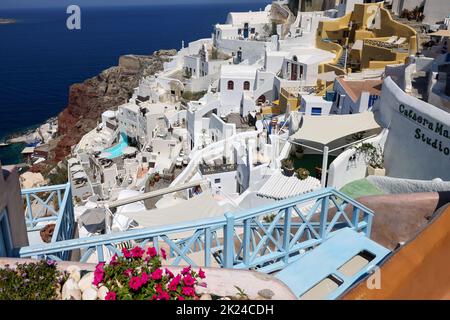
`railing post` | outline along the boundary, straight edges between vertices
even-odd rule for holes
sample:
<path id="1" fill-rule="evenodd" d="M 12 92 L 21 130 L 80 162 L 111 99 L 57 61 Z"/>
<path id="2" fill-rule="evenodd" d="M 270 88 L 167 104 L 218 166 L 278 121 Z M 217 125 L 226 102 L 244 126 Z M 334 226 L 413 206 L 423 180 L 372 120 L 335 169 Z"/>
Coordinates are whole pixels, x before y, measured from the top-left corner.
<path id="1" fill-rule="evenodd" d="M 358 232 L 359 218 L 360 208 L 359 208 L 354 205 L 353 204 L 353 208 L 352 223 L 354 228 L 356 232 Z"/>
<path id="2" fill-rule="evenodd" d="M 223 254 L 224 260 L 223 267 L 226 268 L 232 268 L 234 264 L 234 216 L 230 213 L 226 213 L 225 216 L 226 219 L 226 223 L 224 227 L 224 250 Z"/>
<path id="3" fill-rule="evenodd" d="M 251 231 L 251 219 L 245 219 L 244 222 L 244 228 L 243 233 L 244 231 L 243 238 L 243 263 L 247 266 L 245 267 L 249 267 L 250 257 L 250 251 Z"/>
<path id="4" fill-rule="evenodd" d="M 29 219 L 29 223 L 31 228 L 35 227 L 34 226 L 32 210 L 31 202 L 30 198 L 30 194 L 28 192 L 26 195 L 27 208 Z"/>
<path id="5" fill-rule="evenodd" d="M 285 209 L 284 219 L 283 240 L 283 248 L 285 252 L 285 255 L 283 259 L 284 262 L 287 263 L 289 258 L 290 235 L 291 225 L 291 207 L 289 207 Z"/>
<path id="6" fill-rule="evenodd" d="M 96 247 L 98 259 L 98 262 L 105 262 L 104 256 L 103 247 L 102 245 L 100 245 L 96 246 Z"/>
<path id="7" fill-rule="evenodd" d="M 328 217 L 329 203 L 329 199 L 330 195 L 327 195 L 322 198 L 322 199 L 320 219 L 320 236 L 322 240 L 325 240 L 326 236 L 327 223 Z"/>
<path id="8" fill-rule="evenodd" d="M 204 241 L 205 241 L 204 245 L 205 263 L 205 267 L 210 267 L 211 263 L 211 246 L 212 242 L 211 233 L 211 229 L 209 228 L 205 228 Z"/>
<path id="9" fill-rule="evenodd" d="M 371 230 L 373 218 L 373 215 L 371 213 L 367 212 L 365 214 L 366 230 L 365 228 L 366 237 L 370 238 L 371 236 Z"/>

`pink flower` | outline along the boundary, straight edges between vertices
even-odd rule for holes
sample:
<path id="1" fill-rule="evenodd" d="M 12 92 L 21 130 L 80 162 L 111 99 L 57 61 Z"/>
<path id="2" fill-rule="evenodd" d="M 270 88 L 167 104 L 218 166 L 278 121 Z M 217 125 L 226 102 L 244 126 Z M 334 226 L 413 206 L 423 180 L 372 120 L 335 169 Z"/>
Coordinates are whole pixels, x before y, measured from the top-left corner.
<path id="1" fill-rule="evenodd" d="M 181 296 L 180 297 L 179 295 L 178 300 L 183 301 L 181 300 L 185 300 L 185 298 Z"/>
<path id="2" fill-rule="evenodd" d="M 114 254 L 110 261 L 110 265 L 111 265 L 113 266 L 117 264 L 117 258 L 118 258 L 117 254 Z"/>
<path id="3" fill-rule="evenodd" d="M 143 272 L 141 276 L 141 283 L 143 284 L 147 283 L 148 279 L 149 279 L 149 275 L 145 272 Z"/>
<path id="4" fill-rule="evenodd" d="M 195 296 L 195 290 L 191 287 L 183 287 L 182 290 L 182 294 L 183 294 L 187 296 L 193 296 L 191 297 Z"/>
<path id="5" fill-rule="evenodd" d="M 163 291 L 162 291 L 157 298 L 159 300 L 170 300 L 170 296 L 167 292 Z"/>
<path id="6" fill-rule="evenodd" d="M 203 279 L 207 276 L 205 276 L 205 273 L 200 267 L 198 274 L 198 276 L 202 279 Z"/>
<path id="7" fill-rule="evenodd" d="M 98 263 L 95 269 L 96 271 L 100 271 L 103 272 L 103 268 L 105 264 L 105 262 L 101 262 L 99 263 Z"/>
<path id="8" fill-rule="evenodd" d="M 206 288 L 207 286 L 208 285 L 204 282 L 202 282 L 198 284 L 198 286 Z"/>
<path id="9" fill-rule="evenodd" d="M 94 278 L 93 283 L 95 286 L 99 286 L 97 285 L 102 282 L 104 276 L 104 272 L 103 268 L 105 264 L 106 263 L 102 262 L 98 264 L 97 265 L 94 272 Z"/>
<path id="10" fill-rule="evenodd" d="M 195 280 L 192 276 L 188 274 L 189 275 L 187 275 L 183 278 L 183 282 L 185 286 L 193 286 L 195 284 Z"/>
<path id="11" fill-rule="evenodd" d="M 129 283 L 129 287 L 134 290 L 135 290 L 135 291 L 139 289 L 142 285 L 140 277 L 132 277 Z"/>
<path id="12" fill-rule="evenodd" d="M 153 280 L 160 280 L 162 277 L 163 272 L 162 269 L 159 268 L 157 269 L 153 272 L 152 271 L 151 278 Z"/>
<path id="13" fill-rule="evenodd" d="M 157 255 L 157 252 L 155 248 L 153 247 L 149 247 L 147 251 L 147 254 L 151 257 L 153 258 L 154 257 Z"/>
<path id="14" fill-rule="evenodd" d="M 105 299 L 106 300 L 116 300 L 116 293 L 114 292 L 110 291 L 106 294 Z"/>
<path id="15" fill-rule="evenodd" d="M 124 257 L 127 258 L 131 258 L 131 254 L 127 248 L 123 248 L 122 251 Z"/>
<path id="16" fill-rule="evenodd" d="M 191 266 L 186 266 L 188 267 L 183 268 L 181 272 L 181 274 L 185 275 L 189 273 L 191 270 Z"/>
<path id="17" fill-rule="evenodd" d="M 161 249 L 161 255 L 164 260 L 168 259 L 167 258 L 166 251 L 163 249 Z"/>
<path id="18" fill-rule="evenodd" d="M 133 269 L 129 268 L 128 269 L 124 271 L 124 275 L 128 276 L 126 277 L 131 277 L 132 275 Z"/>
<path id="19" fill-rule="evenodd" d="M 182 276 L 178 275 L 169 283 L 169 287 L 168 287 L 170 291 L 176 291 L 181 278 L 181 277 Z"/>
<path id="20" fill-rule="evenodd" d="M 94 279 L 93 283 L 96 287 L 97 286 L 102 282 L 104 274 L 103 272 L 94 271 Z"/>
<path id="21" fill-rule="evenodd" d="M 143 255 L 145 251 L 141 248 L 141 247 L 137 246 L 131 250 L 132 257 L 135 258 L 141 258 Z"/>
<path id="22" fill-rule="evenodd" d="M 163 292 L 162 284 L 158 283 L 155 287 L 155 291 L 159 294 Z"/>
<path id="23" fill-rule="evenodd" d="M 170 270 L 166 268 L 165 270 L 165 274 L 168 275 L 168 276 L 170 279 L 174 277 L 174 275 Z"/>

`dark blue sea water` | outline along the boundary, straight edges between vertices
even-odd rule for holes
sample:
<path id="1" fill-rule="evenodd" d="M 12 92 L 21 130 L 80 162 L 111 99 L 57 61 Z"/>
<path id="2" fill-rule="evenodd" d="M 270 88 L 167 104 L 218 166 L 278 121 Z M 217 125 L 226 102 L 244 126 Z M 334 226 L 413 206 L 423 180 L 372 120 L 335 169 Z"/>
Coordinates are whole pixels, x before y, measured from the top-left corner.
<path id="1" fill-rule="evenodd" d="M 200 38 L 209 37 L 215 23 L 223 23 L 229 11 L 260 10 L 270 1 L 263 0 L 259 3 L 247 3 L 243 0 L 241 4 L 224 4 L 179 5 L 109 8 L 81 8 L 82 12 L 81 30 L 71 31 L 66 28 L 67 15 L 65 8 L 6 11 L 0 9 L 0 18 L 13 18 L 18 20 L 18 24 L 8 25 L 0 25 L 0 142 L 8 135 L 25 129 L 35 127 L 47 119 L 57 115 L 67 104 L 69 85 L 94 76 L 104 69 L 117 64 L 119 56 L 130 53 L 139 54 L 150 54 L 159 49 L 181 48 L 182 39 L 187 43 Z M 0 148 L 0 160 L 4 165 L 20 161 L 18 154 L 19 146 Z"/>

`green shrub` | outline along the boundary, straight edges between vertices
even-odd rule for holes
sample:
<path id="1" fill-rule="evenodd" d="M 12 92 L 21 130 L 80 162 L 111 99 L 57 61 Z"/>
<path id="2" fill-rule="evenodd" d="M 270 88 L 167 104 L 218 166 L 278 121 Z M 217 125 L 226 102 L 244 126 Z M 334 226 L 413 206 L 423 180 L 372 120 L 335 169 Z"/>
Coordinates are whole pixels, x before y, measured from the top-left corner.
<path id="1" fill-rule="evenodd" d="M 8 266 L 0 269 L 0 300 L 55 300 L 57 297 L 57 290 L 58 286 L 62 280 L 62 274 L 58 271 L 54 262 L 50 261 L 40 261 L 35 263 L 31 263 L 17 264 L 17 267 L 13 269 Z"/>
<path id="2" fill-rule="evenodd" d="M 298 179 L 303 180 L 307 179 L 310 175 L 310 173 L 307 169 L 303 168 L 300 168 L 296 171 Z"/>
<path id="3" fill-rule="evenodd" d="M 295 168 L 293 166 L 293 160 L 289 159 L 286 158 L 286 159 L 281 160 L 281 166 L 284 168 L 291 169 Z"/>

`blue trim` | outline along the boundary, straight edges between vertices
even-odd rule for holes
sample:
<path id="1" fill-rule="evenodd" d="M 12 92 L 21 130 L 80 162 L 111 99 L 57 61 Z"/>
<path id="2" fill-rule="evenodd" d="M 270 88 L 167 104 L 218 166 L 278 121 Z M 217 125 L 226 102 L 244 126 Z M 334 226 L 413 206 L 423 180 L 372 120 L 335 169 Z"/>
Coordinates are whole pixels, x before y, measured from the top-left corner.
<path id="1" fill-rule="evenodd" d="M 71 240 L 71 228 L 74 224 L 70 190 L 64 194 L 61 213 L 58 217 L 56 232 L 52 243 L 21 248 L 20 253 L 21 257 L 56 255 L 66 261 L 71 250 L 82 249 L 82 263 L 90 257 L 83 252 L 93 252 L 103 246 L 113 254 L 125 243 L 132 241 L 142 246 L 152 243 L 154 246 L 164 241 L 169 247 L 173 265 L 178 265 L 184 261 L 195 266 L 190 255 L 196 253 L 201 253 L 203 258 L 199 265 L 209 267 L 213 258 L 222 267 L 244 269 L 259 269 L 265 272 L 273 272 L 281 269 L 294 260 L 298 258 L 300 250 L 310 250 L 332 236 L 337 230 L 348 227 L 357 232 L 361 232 L 368 236 L 373 215 L 372 211 L 345 195 L 331 188 L 326 188 L 304 195 L 276 202 L 268 205 L 240 212 L 224 214 L 226 216 L 190 221 L 176 224 L 97 236 Z M 350 220 L 345 210 L 348 205 L 359 209 L 358 217 Z M 297 206 L 313 201 L 317 203 L 304 214 Z M 99 261 L 105 260 L 104 249 L 97 251 Z M 271 222 L 265 222 L 263 218 L 269 215 L 275 216 Z M 329 205 L 333 205 L 337 210 L 333 215 L 329 210 Z M 219 238 L 219 233 L 223 229 L 223 242 Z M 174 238 L 179 238 L 179 233 L 186 237 L 175 241 Z M 285 233 L 286 228 L 291 232 Z"/>

